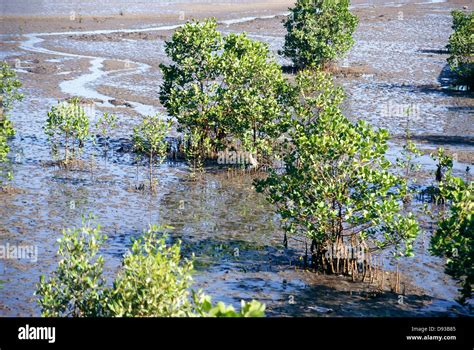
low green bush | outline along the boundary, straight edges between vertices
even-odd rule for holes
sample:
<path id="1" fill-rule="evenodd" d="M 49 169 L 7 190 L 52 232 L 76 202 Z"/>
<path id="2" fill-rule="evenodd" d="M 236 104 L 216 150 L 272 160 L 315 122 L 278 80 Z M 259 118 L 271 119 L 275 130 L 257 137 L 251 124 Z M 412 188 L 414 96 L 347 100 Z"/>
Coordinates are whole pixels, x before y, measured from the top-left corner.
<path id="1" fill-rule="evenodd" d="M 60 102 L 56 105 L 52 107 L 48 113 L 48 117 L 44 129 L 52 146 L 54 152 L 56 153 L 60 147 L 63 147 L 63 161 L 66 166 L 69 161 L 76 158 L 86 139 L 90 136 L 89 131 L 89 120 L 78 98 L 73 98 L 68 101 Z"/>
<path id="2" fill-rule="evenodd" d="M 151 191 L 155 191 L 155 184 L 153 171 L 155 164 L 160 164 L 164 161 L 167 154 L 168 144 L 166 140 L 166 137 L 171 128 L 171 121 L 164 120 L 162 116 L 158 115 L 148 116 L 144 117 L 140 124 L 133 129 L 133 146 L 134 150 L 137 154 L 146 156 L 148 158 L 149 172 L 149 186 Z"/>
<path id="3" fill-rule="evenodd" d="M 130 250 L 123 258 L 122 267 L 116 276 L 112 286 L 107 286 L 103 274 L 104 258 L 97 254 L 107 238 L 101 231 L 100 226 L 92 227 L 90 217 L 78 228 L 64 230 L 63 236 L 59 241 L 58 255 L 62 258 L 49 278 L 41 277 L 36 292 L 43 316 L 52 317 L 203 317 L 264 317 L 265 306 L 257 301 L 243 302 L 240 311 L 222 303 L 212 304 L 211 298 L 200 291 L 195 292 L 191 289 L 192 281 L 193 264 L 191 260 L 182 259 L 180 243 L 167 244 L 167 235 L 158 233 L 168 228 L 151 226 L 142 236 L 134 241 Z"/>
<path id="4" fill-rule="evenodd" d="M 284 110 L 282 96 L 287 86 L 280 67 L 265 43 L 250 39 L 245 33 L 223 36 L 217 29 L 217 23 L 213 18 L 202 22 L 188 22 L 174 33 L 171 40 L 166 43 L 165 50 L 171 62 L 169 65 L 161 64 L 164 77 L 160 92 L 160 100 L 170 116 L 175 117 L 178 123 L 178 131 L 183 132 L 187 141 L 192 143 L 187 152 L 191 159 L 190 164 L 198 163 L 207 158 L 217 158 L 217 152 L 227 149 L 238 143 L 243 150 L 257 154 L 259 161 L 268 151 L 277 134 L 277 123 Z"/>
<path id="5" fill-rule="evenodd" d="M 431 239 L 431 252 L 435 255 L 446 259 L 446 273 L 454 278 L 461 286 L 459 299 L 460 303 L 464 303 L 470 298 L 472 298 L 472 286 L 474 283 L 474 182 L 470 181 L 464 181 L 460 178 L 452 176 L 449 170 L 439 186 L 439 197 L 445 202 L 449 203 L 449 211 L 438 221 L 438 226 Z"/>
<path id="6" fill-rule="evenodd" d="M 10 137 L 14 136 L 15 132 L 12 124 L 8 117 L 8 115 L 15 101 L 19 101 L 23 99 L 23 95 L 18 91 L 21 86 L 21 82 L 17 78 L 15 71 L 5 62 L 1 62 L 0 65 L 0 163 L 7 161 L 7 154 L 11 151 L 7 142 Z M 6 174 L 0 173 L 0 185 L 1 185 Z M 7 177 L 11 177 L 8 173 Z"/>
<path id="7" fill-rule="evenodd" d="M 295 6 L 290 9 L 290 14 L 284 24 L 287 32 L 283 49 L 281 53 L 293 61 L 295 67 L 299 69 L 308 67 L 314 65 L 324 66 L 347 53 L 354 43 L 352 36 L 358 24 L 358 18 L 351 13 L 349 9 L 350 0 L 297 0 Z"/>
<path id="8" fill-rule="evenodd" d="M 268 177 L 256 181 L 257 190 L 264 193 L 270 203 L 274 204 L 281 218 L 284 230 L 289 235 L 302 235 L 310 240 L 314 267 L 321 270 L 354 275 L 349 263 L 339 270 L 339 259 L 335 262 L 325 256 L 330 247 L 350 247 L 372 250 L 392 248 L 395 255 L 409 256 L 413 254 L 413 243 L 419 232 L 418 224 L 414 216 L 403 212 L 403 200 L 407 194 L 406 180 L 390 171 L 394 165 L 386 158 L 388 131 L 384 129 L 375 129 L 363 121 L 353 122 L 344 116 L 339 106 L 343 98 L 342 89 L 334 86 L 328 73 L 310 70 L 299 71 L 296 81 L 300 96 L 296 98 L 295 111 L 287 137 L 287 150 L 282 156 L 282 164 L 271 168 Z"/>
<path id="9" fill-rule="evenodd" d="M 452 12 L 453 22 L 453 32 L 449 39 L 448 49 L 450 54 L 448 62 L 452 71 L 457 74 L 457 78 L 461 84 L 466 84 L 472 88 L 474 85 L 474 12 L 466 13 L 460 10 L 455 10 Z"/>

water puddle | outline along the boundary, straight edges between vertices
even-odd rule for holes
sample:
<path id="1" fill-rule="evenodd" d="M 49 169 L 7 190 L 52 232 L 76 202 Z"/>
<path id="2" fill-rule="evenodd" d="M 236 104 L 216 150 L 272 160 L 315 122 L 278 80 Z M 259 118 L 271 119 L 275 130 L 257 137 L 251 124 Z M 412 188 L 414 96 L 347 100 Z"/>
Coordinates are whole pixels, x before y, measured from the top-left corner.
<path id="1" fill-rule="evenodd" d="M 157 194 L 152 196 L 134 189 L 137 185 L 146 181 L 146 169 L 136 163 L 130 150 L 130 133 L 136 122 L 135 114 L 153 114 L 160 110 L 160 105 L 124 98 L 132 107 L 115 106 L 111 103 L 118 88 L 134 93 L 157 96 L 160 74 L 156 66 L 164 60 L 163 39 L 114 41 L 84 39 L 84 35 L 112 35 L 116 33 L 169 32 L 181 24 L 133 29 L 79 31 L 25 34 L 16 53 L 48 55 L 47 62 L 55 64 L 88 62 L 80 72 L 70 68 L 56 73 L 73 79 L 58 81 L 61 93 L 95 100 L 98 109 L 111 110 L 119 116 L 119 128 L 112 132 L 110 152 L 105 163 L 101 142 L 86 147 L 84 159 L 94 159 L 95 165 L 71 173 L 43 164 L 52 159 L 43 127 L 47 112 L 57 100 L 43 97 L 41 91 L 25 86 L 25 100 L 16 107 L 11 117 L 18 132 L 12 143 L 11 167 L 14 172 L 13 187 L 21 189 L 19 193 L 3 196 L 0 208 L 0 243 L 28 243 L 38 247 L 39 261 L 0 261 L 0 279 L 6 281 L 0 292 L 0 316 L 39 315 L 33 295 L 39 276 L 55 268 L 57 243 L 62 228 L 80 225 L 80 214 L 94 213 L 109 238 L 103 250 L 109 278 L 119 267 L 121 258 L 130 245 L 130 239 L 139 235 L 150 223 L 171 224 L 175 228 L 170 238 L 183 240 L 183 255 L 196 254 L 195 288 L 202 288 L 216 299 L 238 305 L 241 299 L 255 298 L 267 303 L 270 316 L 373 316 L 454 315 L 465 312 L 455 304 L 456 284 L 443 273 L 443 261 L 428 254 L 429 230 L 416 242 L 416 258 L 399 260 L 399 269 L 419 286 L 424 288 L 424 292 L 408 296 L 406 305 L 400 307 L 396 293 L 373 295 L 362 286 L 337 276 L 320 276 L 301 270 L 302 243 L 292 239 L 288 250 L 282 248 L 283 234 L 273 208 L 253 189 L 251 179 L 244 176 L 231 177 L 212 168 L 199 182 L 189 182 L 187 165 L 180 163 L 167 163 L 157 169 L 159 182 Z M 431 49 L 441 48 L 449 34 L 449 15 L 430 13 L 415 21 L 384 22 L 384 31 L 363 23 L 356 35 L 356 45 L 347 59 L 347 67 L 364 67 L 361 75 L 336 78 L 344 87 L 348 96 L 345 109 L 349 115 L 366 119 L 376 126 L 386 127 L 396 136 L 403 135 L 406 119 L 397 115 L 384 116 L 383 109 L 391 103 L 418 105 L 420 112 L 412 123 L 414 136 L 428 148 L 437 147 L 434 136 L 445 137 L 441 142 L 454 151 L 472 155 L 472 99 L 468 96 L 446 94 L 438 84 L 438 73 L 445 64 L 445 56 L 420 52 L 431 37 Z M 221 20 L 221 26 L 226 32 L 247 31 L 250 37 L 267 42 L 275 55 L 283 43 L 281 17 L 266 15 Z M 402 141 L 393 139 L 388 157 L 393 161 L 400 155 Z M 461 175 L 473 163 L 468 160 L 455 161 L 454 172 Z M 426 172 L 434 172 L 436 165 L 430 157 L 424 155 L 420 160 Z M 393 270 L 398 263 L 386 257 L 386 269 Z M 32 73 L 24 73 L 28 80 L 40 79 Z M 108 60 L 118 64 L 107 69 Z M 460 142 L 454 143 L 454 137 L 464 137 Z M 431 178 L 421 185 L 431 185 Z"/>

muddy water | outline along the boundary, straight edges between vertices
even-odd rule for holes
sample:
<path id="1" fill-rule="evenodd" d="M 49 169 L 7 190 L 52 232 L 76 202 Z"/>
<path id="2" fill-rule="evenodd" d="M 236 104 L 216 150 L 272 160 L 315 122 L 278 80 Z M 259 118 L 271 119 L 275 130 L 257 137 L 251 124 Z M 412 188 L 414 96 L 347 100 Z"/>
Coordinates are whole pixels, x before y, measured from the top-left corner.
<path id="1" fill-rule="evenodd" d="M 218 6 L 224 6 L 232 4 L 236 4 L 245 6 L 256 2 L 253 0 L 171 0 L 173 1 L 161 0 L 146 1 L 140 0 L 111 0 L 91 1 L 85 2 L 77 0 L 68 0 L 64 1 L 52 0 L 17 0 L 14 2 L 5 2 L 1 4 L 1 10 L 3 15 L 19 15 L 24 16 L 33 15 L 37 16 L 70 15 L 73 10 L 76 14 L 91 15 L 116 15 L 120 13 L 133 14 L 141 14 L 175 12 L 177 7 L 182 8 L 206 5 Z M 435 3 L 450 2 L 447 0 L 351 0 L 352 6 L 377 6 L 381 5 L 390 6 L 399 6 L 409 3 Z M 272 4 L 279 3 L 290 6 L 294 3 L 290 0 L 259 0 L 258 2 L 264 4 Z"/>
<path id="2" fill-rule="evenodd" d="M 110 238 L 102 253 L 106 256 L 108 276 L 113 274 L 130 243 L 149 223 L 170 224 L 175 227 L 172 238 L 182 240 L 185 256 L 196 255 L 196 285 L 220 300 L 238 305 L 240 299 L 256 298 L 267 303 L 270 315 L 363 316 L 437 315 L 466 313 L 453 302 L 456 295 L 456 284 L 443 273 L 442 260 L 428 256 L 427 248 L 431 229 L 429 221 L 416 246 L 417 258 L 399 261 L 400 270 L 425 291 L 412 290 L 403 305 L 398 303 L 398 296 L 391 293 L 369 297 L 366 286 L 352 283 L 341 277 L 319 276 L 299 270 L 302 244 L 291 239 L 288 251 L 281 247 L 282 233 L 271 207 L 254 190 L 248 177 L 228 177 L 226 173 L 211 171 L 198 182 L 189 182 L 186 164 L 165 164 L 158 169 L 159 187 L 156 196 L 133 190 L 135 186 L 146 181 L 143 167 L 136 165 L 129 151 L 129 136 L 140 115 L 161 109 L 158 102 L 159 72 L 157 65 L 165 60 L 161 33 L 166 37 L 175 26 L 158 25 L 142 30 L 103 30 L 84 33 L 33 33 L 20 37 L 6 37 L 12 44 L 7 58 L 21 60 L 20 77 L 25 83 L 25 100 L 16 107 L 12 116 L 17 132 L 12 144 L 11 167 L 15 177 L 12 186 L 21 192 L 1 195 L 0 218 L 0 245 L 33 245 L 38 248 L 38 260 L 0 260 L 0 275 L 4 288 L 0 290 L 0 315 L 36 315 L 40 312 L 34 301 L 33 292 L 39 275 L 55 268 L 56 241 L 62 228 L 79 225 L 81 214 L 93 212 Z M 349 114 L 366 119 L 378 126 L 389 128 L 394 135 L 402 135 L 407 118 L 389 109 L 387 116 L 383 109 L 391 104 L 414 104 L 420 107 L 410 121 L 412 132 L 429 148 L 441 144 L 468 155 L 468 160 L 454 163 L 456 173 L 462 175 L 466 166 L 472 165 L 472 95 L 448 93 L 440 76 L 444 69 L 445 55 L 432 52 L 442 48 L 449 34 L 449 7 L 432 5 L 413 14 L 407 10 L 405 19 L 397 21 L 398 11 L 387 14 L 385 19 L 375 21 L 377 14 L 367 11 L 356 36 L 356 46 L 342 66 L 363 67 L 361 75 L 338 78 L 349 96 L 345 108 Z M 46 165 L 51 158 L 43 130 L 46 114 L 58 97 L 66 97 L 73 94 L 96 100 L 94 116 L 108 109 L 120 117 L 120 127 L 112 133 L 112 151 L 105 163 L 100 145 L 88 144 L 83 159 L 94 159 L 94 165 L 68 172 Z M 246 31 L 257 39 L 266 41 L 275 52 L 281 47 L 283 34 L 280 23 L 281 17 L 260 19 L 238 18 L 221 24 L 224 31 Z M 27 71 L 36 65 L 55 65 L 55 74 L 47 76 Z M 124 97 L 133 107 L 113 107 L 109 100 Z M 426 156 L 420 159 L 427 173 L 434 170 L 435 164 Z M 395 138 L 389 156 L 393 160 L 399 155 L 400 143 Z M 151 34 L 145 38 L 125 36 L 140 32 Z M 392 270 L 396 263 L 386 258 L 385 267 Z M 116 67 L 107 69 L 106 60 L 113 60 Z M 424 186 L 431 183 L 430 175 L 425 175 Z"/>
<path id="3" fill-rule="evenodd" d="M 215 1 L 207 0 L 155 0 L 151 1 L 135 0 L 113 0 L 91 1 L 85 2 L 78 0 L 68 0 L 64 1 L 52 0 L 19 0 L 14 3 L 10 2 L 2 3 L 2 12 L 6 15 L 41 15 L 45 16 L 58 15 L 69 15 L 72 10 L 78 14 L 89 15 L 116 15 L 120 13 L 133 14 L 164 13 L 177 11 L 176 6 L 185 6 L 189 5 L 193 6 L 210 4 L 214 6 L 223 6 L 236 3 L 244 6 L 254 2 L 253 0 L 219 0 Z M 275 2 L 270 0 L 261 0 L 260 3 L 270 3 Z M 291 3 L 288 1 L 276 1 L 282 3 Z"/>

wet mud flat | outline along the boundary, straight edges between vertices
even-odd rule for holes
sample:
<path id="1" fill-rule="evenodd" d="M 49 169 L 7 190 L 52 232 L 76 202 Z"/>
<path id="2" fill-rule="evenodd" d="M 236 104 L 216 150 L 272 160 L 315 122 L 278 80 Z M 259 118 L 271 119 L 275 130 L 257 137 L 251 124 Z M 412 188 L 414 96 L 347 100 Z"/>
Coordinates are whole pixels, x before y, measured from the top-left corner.
<path id="1" fill-rule="evenodd" d="M 416 243 L 416 257 L 395 261 L 387 256 L 384 261 L 386 271 L 393 271 L 397 264 L 403 276 L 404 290 L 402 301 L 399 293 L 391 292 L 388 279 L 383 290 L 368 283 L 355 283 L 344 277 L 319 275 L 303 268 L 304 242 L 290 239 L 289 249 L 282 247 L 283 233 L 271 206 L 253 189 L 251 176 L 245 175 L 230 176 L 224 171 L 212 168 L 197 182 L 189 181 L 189 170 L 183 162 L 165 164 L 157 169 L 158 189 L 154 196 L 134 189 L 137 185 L 146 181 L 145 169 L 137 165 L 129 151 L 131 129 L 144 114 L 163 111 L 158 99 L 161 76 L 158 66 L 165 61 L 164 44 L 180 22 L 170 18 L 149 18 L 143 21 L 137 15 L 117 31 L 107 26 L 117 18 L 89 26 L 86 21 L 65 27 L 67 21 L 47 25 L 38 20 L 32 31 L 2 36 L 2 59 L 20 63 L 16 70 L 24 85 L 25 100 L 16 106 L 12 116 L 17 133 L 12 141 L 11 168 L 14 172 L 13 191 L 0 194 L 0 244 L 32 245 L 38 248 L 37 260 L 0 260 L 0 279 L 4 281 L 0 290 L 0 316 L 39 315 L 33 294 L 40 275 L 52 271 L 57 261 L 55 253 L 62 228 L 80 225 L 81 214 L 94 213 L 109 239 L 103 250 L 109 277 L 119 268 L 121 258 L 130 245 L 130 239 L 139 235 L 151 223 L 174 225 L 171 239 L 183 241 L 183 256 L 196 255 L 195 288 L 202 288 L 214 298 L 238 305 L 241 299 L 257 299 L 266 302 L 269 316 L 406 316 L 459 315 L 468 312 L 455 303 L 456 285 L 443 271 L 443 260 L 429 256 L 428 249 L 432 223 L 427 220 L 423 223 L 425 232 Z M 336 79 L 345 89 L 347 96 L 344 108 L 350 117 L 366 119 L 376 126 L 388 128 L 393 136 L 390 158 L 395 160 L 403 142 L 403 134 L 408 123 L 414 138 L 427 152 L 442 144 L 451 153 L 460 155 L 455 165 L 455 174 L 463 176 L 465 168 L 473 163 L 473 95 L 450 90 L 444 48 L 450 33 L 450 9 L 461 7 L 462 3 L 448 3 L 354 8 L 361 22 L 355 36 L 356 44 L 346 60 L 340 61 L 335 69 Z M 119 127 L 111 134 L 111 149 L 106 163 L 99 145 L 88 145 L 83 156 L 87 164 L 94 158 L 93 164 L 74 171 L 67 171 L 48 165 L 51 157 L 46 136 L 42 130 L 47 112 L 56 101 L 76 94 L 91 103 L 94 120 L 105 110 L 119 115 Z M 275 55 L 282 45 L 285 32 L 281 24 L 285 5 L 270 11 L 254 12 L 256 19 L 243 15 L 232 18 L 227 12 L 219 17 L 222 32 L 248 32 L 251 37 L 267 42 Z M 421 159 L 424 168 L 420 186 L 433 184 L 435 163 L 426 156 Z M 417 112 L 408 120 L 399 110 L 405 105 L 415 107 Z M 281 64 L 289 64 L 279 57 Z"/>

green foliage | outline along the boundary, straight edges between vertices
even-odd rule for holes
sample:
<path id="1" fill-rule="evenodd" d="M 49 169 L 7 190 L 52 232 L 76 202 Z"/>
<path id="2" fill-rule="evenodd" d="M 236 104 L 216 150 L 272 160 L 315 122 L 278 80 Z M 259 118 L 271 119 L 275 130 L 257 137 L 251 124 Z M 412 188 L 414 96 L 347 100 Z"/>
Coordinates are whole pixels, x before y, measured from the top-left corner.
<path id="1" fill-rule="evenodd" d="M 3 117 L 5 115 L 10 111 L 13 106 L 14 101 L 19 101 L 23 99 L 24 95 L 18 92 L 18 91 L 21 86 L 21 82 L 17 78 L 16 73 L 9 66 L 6 61 L 2 61 L 0 65 L 0 108 Z"/>
<path id="2" fill-rule="evenodd" d="M 105 112 L 98 120 L 96 126 L 99 130 L 101 134 L 103 137 L 107 137 L 112 129 L 116 128 L 117 124 L 117 119 L 116 115 Z"/>
<path id="3" fill-rule="evenodd" d="M 89 136 L 89 120 L 83 108 L 81 107 L 79 99 L 74 98 L 66 102 L 59 103 L 51 108 L 44 129 L 55 151 L 61 144 L 64 148 L 64 163 L 67 164 L 70 159 L 74 159 L 76 156 L 76 151 L 82 147 L 84 142 Z"/>
<path id="4" fill-rule="evenodd" d="M 273 140 L 279 135 L 280 129 L 279 121 L 286 116 L 284 105 L 287 89 L 287 84 L 281 73 L 281 67 L 270 55 L 267 45 L 261 42 L 249 39 L 245 34 L 229 34 L 225 39 L 224 50 L 222 56 L 222 84 L 226 88 L 221 88 L 218 103 L 220 110 L 220 119 L 234 141 L 238 140 L 245 151 L 257 154 L 261 160 L 262 156 L 271 152 Z"/>
<path id="5" fill-rule="evenodd" d="M 169 115 L 175 117 L 178 122 L 178 130 L 184 134 L 183 149 L 192 171 L 191 175 L 194 179 L 199 171 L 203 171 L 203 160 L 208 157 L 212 147 L 217 148 L 220 140 L 224 138 L 222 127 L 219 125 L 215 110 L 215 97 L 218 87 L 216 80 L 220 70 L 221 61 L 218 53 L 222 48 L 222 38 L 217 29 L 217 24 L 214 19 L 203 22 L 188 22 L 179 30 L 175 31 L 170 42 L 165 43 L 165 50 L 172 63 L 168 66 L 161 63 L 160 67 L 164 76 L 160 92 L 160 100 L 167 110 Z"/>
<path id="6" fill-rule="evenodd" d="M 416 146 L 416 144 L 412 141 L 410 129 L 410 124 L 411 108 L 407 108 L 405 112 L 407 119 L 407 123 L 405 131 L 405 142 L 400 153 L 400 157 L 397 157 L 396 162 L 398 167 L 402 172 L 408 188 L 412 187 L 412 189 L 409 189 L 404 199 L 404 202 L 407 203 L 411 202 L 412 197 L 415 193 L 413 186 L 418 180 L 414 177 L 416 171 L 418 171 L 421 167 L 421 165 L 416 163 L 415 159 L 419 157 L 423 154 Z"/>
<path id="7" fill-rule="evenodd" d="M 156 115 L 154 116 L 146 116 L 139 125 L 134 128 L 133 133 L 133 143 L 135 152 L 142 154 L 147 156 L 149 161 L 149 179 L 150 189 L 154 190 L 154 181 L 153 168 L 156 163 L 161 164 L 164 160 L 167 154 L 168 143 L 165 139 L 171 128 L 171 121 L 164 121 L 160 115 Z"/>
<path id="8" fill-rule="evenodd" d="M 212 304 L 211 296 L 203 295 L 202 294 L 196 297 L 195 298 L 196 310 L 199 315 L 205 317 L 265 317 L 265 305 L 255 300 L 253 300 L 250 302 L 241 301 L 241 308 L 239 312 L 235 311 L 234 306 L 227 306 L 223 303 L 219 302 L 215 305 Z"/>
<path id="9" fill-rule="evenodd" d="M 109 143 L 109 139 L 111 131 L 117 127 L 117 119 L 116 115 L 105 112 L 102 116 L 100 116 L 95 126 L 98 130 L 100 134 L 100 136 L 104 138 L 105 144 L 105 153 L 109 152 L 108 151 Z"/>
<path id="10" fill-rule="evenodd" d="M 446 273 L 455 278 L 461 286 L 459 302 L 463 303 L 472 297 L 472 286 L 474 282 L 474 191 L 473 182 L 465 182 L 461 179 L 453 176 L 449 173 L 440 185 L 440 196 L 451 203 L 448 215 L 438 222 L 438 227 L 431 239 L 431 252 L 435 255 L 446 258 Z"/>
<path id="11" fill-rule="evenodd" d="M 472 87 L 474 83 L 474 12 L 466 13 L 460 10 L 455 10 L 452 12 L 453 22 L 453 33 L 450 37 L 447 47 L 450 53 L 448 60 L 451 70 L 457 74 L 461 82 L 462 83 L 466 83 Z"/>
<path id="12" fill-rule="evenodd" d="M 17 91 L 21 87 L 21 83 L 17 78 L 16 74 L 9 66 L 6 62 L 1 62 L 0 67 L 0 163 L 5 162 L 7 158 L 7 155 L 10 150 L 7 142 L 9 138 L 13 136 L 15 132 L 12 124 L 8 117 L 9 112 L 13 106 L 14 101 L 21 101 L 24 96 Z M 0 185 L 2 182 L 0 179 Z"/>
<path id="13" fill-rule="evenodd" d="M 210 296 L 191 290 L 193 266 L 192 261 L 182 260 L 180 244 L 166 245 L 167 235 L 158 232 L 167 228 L 152 226 L 139 238 L 133 242 L 130 252 L 125 255 L 122 262 L 122 268 L 118 273 L 111 287 L 106 286 L 103 274 L 104 259 L 96 254 L 107 238 L 101 234 L 100 227 L 92 228 L 89 221 L 84 220 L 81 229 L 64 230 L 58 253 L 62 258 L 57 267 L 48 280 L 42 275 L 36 291 L 43 316 L 68 317 L 177 317 L 185 316 L 216 317 L 264 317 L 265 306 L 257 301 L 243 302 L 241 310 L 237 313 L 232 307 L 219 303 L 213 306 Z"/>
<path id="14" fill-rule="evenodd" d="M 173 34 L 172 40 L 166 43 L 165 51 L 173 63 L 168 66 L 160 64 L 164 77 L 160 92 L 160 100 L 167 110 L 169 115 L 175 117 L 179 124 L 179 131 L 186 133 L 192 133 L 195 129 L 202 134 L 202 138 L 209 138 L 213 135 L 215 145 L 224 138 L 225 129 L 219 124 L 218 112 L 216 110 L 216 97 L 219 84 L 216 80 L 220 73 L 221 60 L 219 52 L 222 48 L 222 36 L 217 30 L 217 23 L 213 20 L 208 20 L 202 23 L 198 22 L 187 23 Z"/>
<path id="15" fill-rule="evenodd" d="M 175 32 L 171 41 L 166 43 L 166 53 L 172 61 L 170 66 L 160 65 L 164 75 L 164 81 L 160 93 L 160 99 L 170 115 L 176 118 L 179 124 L 179 130 L 193 138 L 194 142 L 201 150 L 201 155 L 211 157 L 231 144 L 240 143 L 245 150 L 265 153 L 276 131 L 276 122 L 282 115 L 282 94 L 285 90 L 286 84 L 279 66 L 271 55 L 266 44 L 249 39 L 245 34 L 230 34 L 224 38 L 217 30 L 217 22 L 212 19 L 201 22 L 189 22 Z M 210 152 L 204 153 L 206 142 L 210 142 Z"/>
<path id="16" fill-rule="evenodd" d="M 192 312 L 192 306 L 189 289 L 192 281 L 191 275 L 193 266 L 191 261 L 181 262 L 180 244 L 166 246 L 166 236 L 157 236 L 158 227 L 152 225 L 149 230 L 140 238 L 134 241 L 130 253 L 123 258 L 123 267 L 115 280 L 109 303 L 110 308 L 114 316 L 127 317 L 174 316 L 189 316 Z"/>
<path id="17" fill-rule="evenodd" d="M 57 267 L 48 281 L 42 275 L 36 294 L 40 296 L 39 303 L 42 309 L 42 315 L 48 317 L 68 316 L 75 317 L 91 317 L 102 316 L 106 311 L 104 301 L 105 296 L 104 281 L 102 274 L 104 263 L 103 257 L 97 255 L 100 247 L 107 237 L 101 234 L 100 226 L 93 228 L 90 224 L 91 218 L 83 219 L 83 227 L 63 230 L 63 236 L 59 241 L 59 248 L 58 253 L 63 259 L 59 262 Z"/>
<path id="18" fill-rule="evenodd" d="M 184 135 L 183 143 L 185 155 L 191 170 L 191 179 L 196 180 L 198 175 L 204 173 L 204 163 L 206 155 L 210 153 L 212 147 L 210 138 L 206 136 L 200 131 L 197 129 L 192 129 L 191 131 Z"/>
<path id="19" fill-rule="evenodd" d="M 354 44 L 352 36 L 358 24 L 358 19 L 349 10 L 349 0 L 297 0 L 295 6 L 290 9 L 290 14 L 284 25 L 287 30 L 284 47 L 281 54 L 291 59 L 297 68 L 303 68 L 314 65 L 324 66 L 331 61 L 343 56 Z"/>
<path id="20" fill-rule="evenodd" d="M 442 181 L 446 173 L 450 174 L 453 166 L 453 160 L 451 156 L 446 155 L 444 148 L 443 149 L 442 147 L 437 149 L 437 154 L 432 154 L 430 155 L 433 160 L 438 162 L 437 163 L 437 169 L 435 174 L 435 178 L 438 182 Z"/>
<path id="21" fill-rule="evenodd" d="M 385 129 L 375 130 L 363 121 L 352 123 L 341 112 L 338 106 L 343 97 L 341 89 L 333 86 L 328 75 L 315 71 L 301 71 L 297 79 L 297 88 L 301 93 L 296 106 L 291 128 L 288 134 L 288 146 L 283 158 L 283 169 L 273 168 L 266 179 L 256 181 L 257 190 L 266 194 L 269 201 L 276 205 L 278 213 L 281 217 L 285 231 L 290 234 L 302 234 L 311 240 L 320 257 L 328 243 L 349 243 L 355 245 L 367 243 L 381 249 L 391 246 L 397 255 L 412 255 L 412 243 L 418 233 L 418 225 L 412 214 L 405 215 L 401 214 L 401 202 L 406 193 L 406 182 L 388 170 L 393 166 L 385 157 L 387 147 L 388 133 Z"/>
<path id="22" fill-rule="evenodd" d="M 414 159 L 422 155 L 422 152 L 417 148 L 415 143 L 409 138 L 407 138 L 405 143 L 400 154 L 401 155 L 397 160 L 397 165 L 405 171 L 405 179 L 409 179 L 413 172 L 420 168 L 419 164 L 414 163 Z M 416 182 L 416 179 L 412 179 L 412 182 Z"/>

